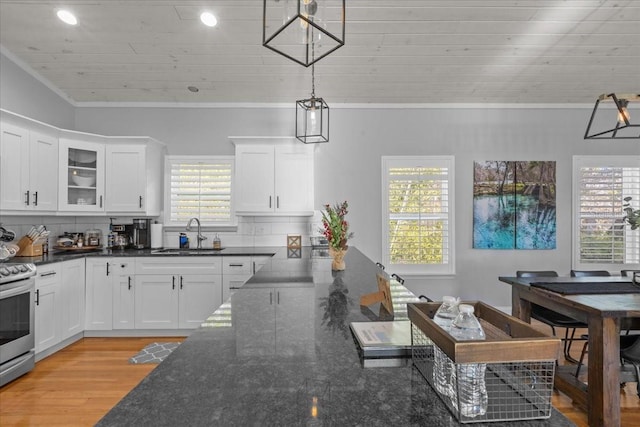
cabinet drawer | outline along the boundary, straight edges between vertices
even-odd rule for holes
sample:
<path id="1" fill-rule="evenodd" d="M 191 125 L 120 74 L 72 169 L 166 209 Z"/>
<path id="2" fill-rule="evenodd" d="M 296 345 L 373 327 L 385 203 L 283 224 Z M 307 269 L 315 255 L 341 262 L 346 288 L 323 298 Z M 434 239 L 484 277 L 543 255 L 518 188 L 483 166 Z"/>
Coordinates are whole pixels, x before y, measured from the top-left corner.
<path id="1" fill-rule="evenodd" d="M 136 271 L 135 268 L 136 265 L 135 258 L 125 257 L 127 258 L 114 258 L 110 263 L 110 269 L 109 274 L 120 275 L 134 275 Z"/>
<path id="2" fill-rule="evenodd" d="M 194 256 L 172 257 L 159 256 L 157 257 L 141 257 L 136 259 L 135 268 L 136 274 L 220 274 L 222 270 L 222 263 L 220 257 L 208 257 Z"/>
<path id="3" fill-rule="evenodd" d="M 52 283 L 54 283 L 61 280 L 62 263 L 51 263 L 53 264 L 42 265 L 37 268 L 36 287 L 38 287 Z"/>
<path id="4" fill-rule="evenodd" d="M 252 262 L 252 258 L 249 256 L 224 256 L 222 262 L 223 275 L 249 275 L 253 274 Z"/>

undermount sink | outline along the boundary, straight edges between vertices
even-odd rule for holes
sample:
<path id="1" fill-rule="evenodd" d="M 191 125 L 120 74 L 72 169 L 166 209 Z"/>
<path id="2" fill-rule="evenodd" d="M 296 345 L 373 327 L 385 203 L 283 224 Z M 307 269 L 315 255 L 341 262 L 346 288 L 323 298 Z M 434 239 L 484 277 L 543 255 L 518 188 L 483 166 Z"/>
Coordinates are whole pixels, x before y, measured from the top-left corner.
<path id="1" fill-rule="evenodd" d="M 161 249 L 156 249 L 151 251 L 151 255 L 203 255 L 216 253 L 224 250 L 224 248 L 220 249 L 206 248 L 199 248 L 201 249 L 193 248 L 163 248 Z"/>

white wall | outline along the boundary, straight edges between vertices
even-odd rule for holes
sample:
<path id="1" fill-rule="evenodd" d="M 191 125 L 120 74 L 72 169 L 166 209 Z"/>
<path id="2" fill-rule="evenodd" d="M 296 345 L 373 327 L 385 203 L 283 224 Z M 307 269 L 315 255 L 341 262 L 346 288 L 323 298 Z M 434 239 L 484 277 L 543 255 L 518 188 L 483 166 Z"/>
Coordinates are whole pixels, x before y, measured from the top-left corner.
<path id="1" fill-rule="evenodd" d="M 55 126 L 67 129 L 74 129 L 75 108 L 68 102 L 31 75 L 27 73 L 5 55 L 0 52 L 0 108 Z"/>
<path id="2" fill-rule="evenodd" d="M 438 298 L 445 294 L 455 294 L 470 299 L 480 299 L 499 306 L 510 306 L 510 289 L 496 280 L 499 275 L 513 275 L 517 269 L 551 269 L 567 274 L 571 267 L 571 156 L 581 154 L 639 154 L 640 146 L 637 141 L 612 141 L 586 142 L 583 138 L 591 107 L 556 108 L 352 108 L 333 106 L 331 110 L 331 132 L 329 144 L 318 144 L 316 151 L 316 209 L 321 209 L 323 204 L 347 200 L 351 203 L 349 216 L 355 236 L 352 243 L 374 260 L 381 260 L 381 155 L 454 155 L 456 171 L 456 276 L 445 278 L 407 278 L 407 283 L 414 291 Z M 472 250 L 472 173 L 474 160 L 557 160 L 557 250 Z M 228 135 L 293 135 L 295 110 L 291 108 L 238 108 L 184 109 L 162 108 L 79 108 L 76 117 L 78 129 L 91 132 L 149 135 L 167 143 L 171 154 L 233 154 L 233 147 L 227 140 Z"/>
<path id="3" fill-rule="evenodd" d="M 381 155 L 454 155 L 456 164 L 456 251 L 457 275 L 446 278 L 407 278 L 407 284 L 416 292 L 438 298 L 445 294 L 458 295 L 467 299 L 480 299 L 499 306 L 510 306 L 510 289 L 496 280 L 499 275 L 512 275 L 518 269 L 553 269 L 566 274 L 571 267 L 571 160 L 573 155 L 600 154 L 640 154 L 638 140 L 588 142 L 582 139 L 591 108 L 404 108 L 350 108 L 330 104 L 331 108 L 331 141 L 316 147 L 316 209 L 321 209 L 323 204 L 347 200 L 350 204 L 349 220 L 356 235 L 352 243 L 374 260 L 380 260 L 381 224 Z M 62 127 L 108 135 L 142 135 L 154 137 L 168 144 L 169 154 L 233 154 L 233 146 L 226 138 L 231 135 L 264 136 L 294 135 L 294 99 L 290 108 L 167 108 L 80 107 L 75 109 L 75 126 L 69 124 L 69 106 L 29 75 L 22 73 L 4 57 L 0 57 L 2 64 L 1 86 L 2 92 L 1 107 Z M 488 250 L 472 250 L 472 169 L 474 160 L 557 160 L 557 249 L 540 251 Z M 229 243 L 240 242 L 268 243 L 277 235 L 289 229 L 304 230 L 304 226 L 293 222 L 288 225 L 275 220 L 257 228 L 271 230 L 269 238 L 259 237 L 251 220 L 244 220 L 239 234 L 222 237 Z M 72 224 L 81 232 L 88 220 L 79 219 Z"/>

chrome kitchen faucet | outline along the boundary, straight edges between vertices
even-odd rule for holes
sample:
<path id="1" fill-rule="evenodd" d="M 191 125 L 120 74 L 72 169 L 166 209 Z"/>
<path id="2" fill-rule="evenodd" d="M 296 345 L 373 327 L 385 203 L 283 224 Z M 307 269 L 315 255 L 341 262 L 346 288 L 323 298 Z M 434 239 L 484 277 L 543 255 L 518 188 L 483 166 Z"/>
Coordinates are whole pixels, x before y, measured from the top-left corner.
<path id="1" fill-rule="evenodd" d="M 207 239 L 207 237 L 201 234 L 201 224 L 199 219 L 195 217 L 194 217 L 189 220 L 189 221 L 186 227 L 187 232 L 188 231 L 192 231 L 191 226 L 192 223 L 195 219 L 197 226 L 197 249 L 201 249 L 202 241 Z"/>

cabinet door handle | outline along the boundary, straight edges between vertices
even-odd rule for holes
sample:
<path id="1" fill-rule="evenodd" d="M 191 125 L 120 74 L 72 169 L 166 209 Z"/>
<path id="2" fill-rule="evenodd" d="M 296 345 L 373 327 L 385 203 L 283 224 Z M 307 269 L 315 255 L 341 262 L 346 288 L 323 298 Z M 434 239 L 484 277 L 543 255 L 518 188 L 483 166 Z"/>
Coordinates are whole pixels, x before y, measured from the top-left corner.
<path id="1" fill-rule="evenodd" d="M 277 196 L 276 199 L 276 208 L 279 209 L 279 196 Z"/>
<path id="2" fill-rule="evenodd" d="M 242 263 L 230 263 L 229 266 L 232 267 L 243 267 L 244 264 Z"/>
<path id="3" fill-rule="evenodd" d="M 25 193 L 25 205 L 28 206 L 30 202 L 30 193 L 28 189 Z"/>
<path id="4" fill-rule="evenodd" d="M 255 275 L 256 271 L 256 264 L 254 260 L 252 263 L 252 269 L 253 273 L 251 273 Z"/>
<path id="5" fill-rule="evenodd" d="M 54 275 L 58 274 L 54 271 L 50 271 L 52 272 L 41 273 L 40 276 L 41 277 L 45 277 Z"/>
<path id="6" fill-rule="evenodd" d="M 132 282 L 131 276 L 128 276 L 128 289 L 131 290 L 131 280 Z"/>
<path id="7" fill-rule="evenodd" d="M 108 261 L 106 264 L 106 276 L 109 276 L 110 272 L 109 270 L 110 266 L 110 264 Z"/>
<path id="8" fill-rule="evenodd" d="M 280 302 L 280 293 L 278 290 L 277 295 L 277 303 L 279 306 Z"/>
<path id="9" fill-rule="evenodd" d="M 183 289 L 183 276 L 180 276 L 180 289 Z"/>
<path id="10" fill-rule="evenodd" d="M 38 192 L 36 192 L 38 191 L 34 192 L 34 200 L 33 205 L 36 206 L 37 206 L 38 202 L 37 203 L 38 197 Z"/>
<path id="11" fill-rule="evenodd" d="M 270 291 L 270 305 L 273 305 L 273 292 Z"/>
<path id="12" fill-rule="evenodd" d="M 176 290 L 175 289 L 175 276 L 172 276 L 172 289 Z"/>
<path id="13" fill-rule="evenodd" d="M 37 289 L 35 293 L 36 297 L 35 303 L 38 307 L 39 305 L 39 289 Z"/>
<path id="14" fill-rule="evenodd" d="M 269 196 L 269 208 L 273 207 L 272 206 L 272 196 Z"/>
<path id="15" fill-rule="evenodd" d="M 143 206 L 143 196 L 139 196 L 139 207 L 142 208 Z"/>
<path id="16" fill-rule="evenodd" d="M 103 206 L 103 197 L 101 194 L 100 196 L 99 200 L 100 198 L 99 207 L 102 208 Z"/>

